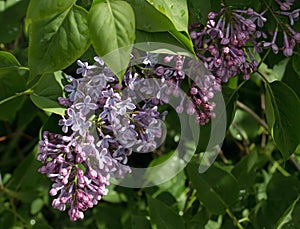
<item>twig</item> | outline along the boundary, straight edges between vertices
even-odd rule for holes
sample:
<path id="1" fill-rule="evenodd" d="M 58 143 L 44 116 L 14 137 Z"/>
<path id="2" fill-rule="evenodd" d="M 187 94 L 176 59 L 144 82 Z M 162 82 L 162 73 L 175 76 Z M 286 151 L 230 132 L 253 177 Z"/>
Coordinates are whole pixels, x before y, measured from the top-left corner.
<path id="1" fill-rule="evenodd" d="M 244 228 L 233 214 L 228 208 L 226 211 L 226 212 L 233 221 L 236 226 L 240 229 L 244 229 Z"/>
<path id="2" fill-rule="evenodd" d="M 300 171 L 300 166 L 296 160 L 293 154 L 289 159 L 290 161 L 297 170 L 299 173 Z"/>
<path id="3" fill-rule="evenodd" d="M 265 118 L 266 104 L 266 99 L 263 87 L 261 85 L 261 94 L 260 92 L 261 98 L 261 107 L 262 111 L 261 116 L 263 120 Z M 266 141 L 267 137 L 266 138 L 266 133 L 263 132 L 262 134 L 261 143 L 261 148 L 264 149 L 265 149 L 266 145 Z"/>
<path id="4" fill-rule="evenodd" d="M 193 191 L 192 185 L 193 184 L 189 183 L 189 190 L 187 194 L 186 200 L 184 205 L 183 212 L 186 212 L 188 205 L 189 202 L 191 198 Z"/>
<path id="5" fill-rule="evenodd" d="M 263 127 L 264 127 L 265 130 L 269 133 L 270 133 L 270 130 L 268 126 L 264 120 L 259 117 L 256 113 L 244 104 L 239 101 L 237 101 L 237 107 L 241 109 L 242 109 L 248 113 Z"/>

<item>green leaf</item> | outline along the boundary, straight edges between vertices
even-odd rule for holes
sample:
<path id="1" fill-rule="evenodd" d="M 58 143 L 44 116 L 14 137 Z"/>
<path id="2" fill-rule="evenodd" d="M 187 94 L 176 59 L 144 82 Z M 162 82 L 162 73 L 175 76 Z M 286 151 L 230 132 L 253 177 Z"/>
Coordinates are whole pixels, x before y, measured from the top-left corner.
<path id="1" fill-rule="evenodd" d="M 150 4 L 142 0 L 127 0 L 133 8 L 135 14 L 136 20 L 136 25 L 137 29 L 141 31 L 145 31 L 142 35 L 144 35 L 142 41 L 140 37 L 142 33 L 137 34 L 137 39 L 135 43 L 144 42 L 149 39 L 153 41 L 154 38 L 156 42 L 163 43 L 172 44 L 183 47 L 192 53 L 194 53 L 193 44 L 191 40 L 187 31 L 187 23 L 184 30 L 181 30 L 185 32 L 178 31 L 175 26 L 173 21 L 164 13 L 160 11 L 156 8 Z M 167 32 L 175 38 L 171 38 L 169 35 L 165 35 L 161 32 Z M 160 39 L 156 39 L 159 36 L 165 36 Z M 157 32 L 154 34 L 150 33 L 145 33 L 148 32 Z M 145 37 L 146 34 L 149 38 Z M 174 4 L 177 4 L 175 0 Z M 167 40 L 163 39 L 166 38 Z M 171 43 L 168 42 L 171 41 Z"/>
<path id="2" fill-rule="evenodd" d="M 24 193 L 18 192 L 16 193 L 19 194 L 15 197 L 24 197 L 22 196 L 25 192 L 28 200 L 29 202 L 32 197 L 33 198 L 32 200 L 36 199 L 36 198 L 33 194 L 38 188 L 39 187 L 45 183 L 42 182 L 48 179 L 43 175 L 38 173 L 37 174 L 37 169 L 42 166 L 42 164 L 36 160 L 35 156 L 36 158 L 37 146 L 34 151 L 29 154 L 19 165 L 14 171 L 12 177 L 9 181 L 7 185 L 8 188 L 12 190 L 18 191 L 22 191 Z M 30 199 L 29 198 L 28 196 L 30 196 Z"/>
<path id="3" fill-rule="evenodd" d="M 66 109 L 59 105 L 59 104 L 57 100 L 58 97 L 62 96 L 63 86 L 61 82 L 64 78 L 63 73 L 60 71 L 53 73 L 47 73 L 43 74 L 39 80 L 32 88 L 32 92 L 30 95 L 30 97 L 34 104 L 41 109 L 42 109 L 48 112 L 52 112 L 57 114 L 64 115 L 65 110 Z"/>
<path id="4" fill-rule="evenodd" d="M 88 18 L 88 25 L 89 27 L 91 40 L 97 54 L 102 57 L 104 61 L 119 78 L 121 80 L 130 60 L 130 54 L 132 50 L 132 45 L 135 39 L 135 22 L 134 13 L 130 5 L 124 1 L 106 1 L 106 3 L 101 3 L 97 4 L 90 10 Z"/>
<path id="5" fill-rule="evenodd" d="M 190 229 L 194 229 L 205 228 L 205 226 L 207 223 L 210 217 L 209 212 L 205 209 L 203 208 L 194 215 L 191 219 L 187 221 L 187 225 L 186 228 Z"/>
<path id="6" fill-rule="evenodd" d="M 298 179 L 292 176 L 286 177 L 279 173 L 275 173 L 272 177 L 268 184 L 267 189 L 267 200 L 264 204 L 257 212 L 257 223 L 259 226 L 259 228 L 263 228 L 270 229 L 277 228 L 275 225 L 281 221 L 287 213 L 289 211 L 290 207 L 298 198 L 300 190 L 300 183 Z"/>
<path id="7" fill-rule="evenodd" d="M 87 13 L 83 8 L 73 5 L 62 12 L 43 19 L 43 20 L 34 21 L 30 26 L 28 59 L 31 72 L 31 78 L 38 74 L 57 71 L 67 67 L 71 64 L 86 51 L 90 44 L 87 23 Z"/>
<path id="8" fill-rule="evenodd" d="M 200 22 L 204 25 L 205 25 L 207 21 L 209 12 L 216 12 L 220 11 L 221 5 L 221 0 L 188 0 L 188 2 L 190 17 L 189 15 L 190 24 L 201 21 Z"/>
<path id="9" fill-rule="evenodd" d="M 72 7 L 73 4 L 75 4 L 76 0 L 57 0 L 53 1 L 43 0 L 30 0 L 30 3 L 27 10 L 27 20 L 34 21 L 42 20 L 51 17 L 68 10 L 68 9 Z"/>
<path id="10" fill-rule="evenodd" d="M 231 88 L 226 86 L 223 86 L 222 89 L 222 93 L 224 98 L 226 109 L 227 125 L 226 125 L 228 129 L 234 118 L 236 109 L 236 102 L 239 96 L 238 97 L 238 93 L 239 87 L 234 89 Z"/>
<path id="11" fill-rule="evenodd" d="M 255 150 L 245 157 L 238 163 L 235 166 L 232 171 L 232 173 L 236 178 L 238 182 L 240 189 L 247 189 L 251 187 L 255 181 L 256 175 L 256 163 L 258 158 L 257 153 Z"/>
<path id="12" fill-rule="evenodd" d="M 259 3 L 258 0 L 225 0 L 225 5 L 229 5 L 233 7 L 248 7 L 256 4 L 257 5 Z"/>
<path id="13" fill-rule="evenodd" d="M 20 64 L 13 54 L 9 53 L 10 52 L 0 51 L 0 68 L 7 67 L 16 66 L 20 66 Z"/>
<path id="14" fill-rule="evenodd" d="M 129 210 L 125 208 L 121 205 L 110 205 L 102 204 L 101 208 L 94 208 L 93 211 L 94 218 L 96 222 L 97 228 L 122 228 L 121 218 L 123 214 L 129 214 L 127 211 Z"/>
<path id="15" fill-rule="evenodd" d="M 44 204 L 44 201 L 40 198 L 35 199 L 34 201 L 32 201 L 30 209 L 30 213 L 33 214 L 33 215 L 38 213 L 42 208 Z"/>
<path id="16" fill-rule="evenodd" d="M 7 0 L 0 5 L 0 21 L 2 22 L 0 28 L 0 43 L 7 43 L 12 41 L 22 34 L 22 23 L 24 16 L 25 18 L 26 11 L 29 1 L 30 0 L 15 1 L 17 0 Z"/>
<path id="17" fill-rule="evenodd" d="M 299 216 L 300 212 L 300 195 L 291 205 L 289 208 L 281 218 L 278 223 L 278 229 L 292 229 L 296 227 L 294 226 L 299 226 L 300 224 L 300 220 Z"/>
<path id="18" fill-rule="evenodd" d="M 292 61 L 292 65 L 295 72 L 296 72 L 299 77 L 300 77 L 300 68 L 299 57 L 297 56 L 293 56 Z"/>
<path id="19" fill-rule="evenodd" d="M 250 138 L 256 138 L 260 128 L 260 126 L 256 120 L 248 113 L 243 110 L 238 109 L 235 114 L 235 116 L 233 122 L 234 125 L 231 125 L 230 128 L 231 133 L 236 139 L 240 140 L 244 139 L 247 140 Z"/>
<path id="20" fill-rule="evenodd" d="M 148 4 L 149 3 L 154 7 L 161 13 L 167 17 L 172 23 L 177 31 L 183 31 L 187 32 L 188 30 L 188 12 L 186 0 L 147 0 Z"/>
<path id="21" fill-rule="evenodd" d="M 300 70 L 299 63 L 297 63 L 296 58 L 293 57 L 288 63 L 286 68 L 285 71 L 282 81 L 288 85 L 297 95 L 300 100 Z"/>
<path id="22" fill-rule="evenodd" d="M 131 229 L 151 229 L 151 225 L 149 221 L 146 217 L 147 216 L 141 215 L 131 215 Z"/>
<path id="23" fill-rule="evenodd" d="M 271 130 L 273 139 L 281 153 L 284 159 L 287 160 L 291 154 L 293 154 L 300 141 L 300 133 L 295 127 L 300 127 L 300 103 L 299 99 L 293 90 L 288 87 L 284 82 L 276 81 L 266 86 L 267 93 L 266 94 L 266 108 L 267 122 Z"/>
<path id="24" fill-rule="evenodd" d="M 223 169 L 218 167 L 213 164 L 206 172 L 201 174 L 198 172 L 199 168 L 199 165 L 195 163 L 190 163 L 187 167 L 188 176 L 197 192 L 197 197 L 211 213 L 216 214 L 224 214 L 229 207 L 235 203 L 238 199 L 239 188 L 238 187 L 238 183 L 234 176 Z"/>
<path id="25" fill-rule="evenodd" d="M 171 208 L 164 203 L 159 200 L 155 199 L 148 195 L 147 194 L 148 205 L 149 203 L 150 219 L 152 224 L 156 225 L 158 229 L 166 229 L 170 228 L 171 229 L 175 228 L 178 229 L 185 228 L 183 218 Z"/>
<path id="26" fill-rule="evenodd" d="M 194 53 L 193 43 L 189 36 L 189 34 L 185 32 L 180 32 L 176 30 L 170 30 L 169 33 L 183 45 L 181 46 L 183 46 L 191 52 Z"/>
<path id="27" fill-rule="evenodd" d="M 0 222 L 1 227 L 6 228 L 12 228 L 15 222 L 14 221 L 14 216 L 13 212 L 9 211 L 4 211 L 6 212 L 1 213 Z"/>
<path id="28" fill-rule="evenodd" d="M 18 67 L 9 67 L 5 68 L 0 68 L 0 111 L 1 109 L 0 116 L 0 120 L 13 121 L 15 117 L 17 111 L 21 108 L 23 103 L 25 99 L 24 93 L 26 89 L 26 81 L 25 76 L 27 72 L 26 70 L 22 70 Z"/>
<path id="29" fill-rule="evenodd" d="M 179 46 L 180 48 L 184 48 L 184 46 L 173 36 L 168 32 L 148 32 L 141 30 L 137 29 L 136 32 L 136 37 L 135 44 L 144 43 L 150 42 L 149 49 L 142 49 L 145 51 L 157 51 L 157 50 L 156 46 L 155 49 L 152 48 L 151 43 L 155 43 L 155 45 L 157 45 L 161 44 L 161 47 L 158 48 L 163 49 L 165 48 L 165 44 L 170 45 Z M 138 44 L 136 47 L 139 48 Z"/>
<path id="30" fill-rule="evenodd" d="M 129 2 L 132 7 L 134 11 L 136 22 L 136 27 L 137 29 L 149 32 L 163 32 L 168 31 L 175 28 L 171 21 L 170 21 L 168 17 L 160 12 L 155 8 L 144 0 L 127 0 L 127 2 Z"/>

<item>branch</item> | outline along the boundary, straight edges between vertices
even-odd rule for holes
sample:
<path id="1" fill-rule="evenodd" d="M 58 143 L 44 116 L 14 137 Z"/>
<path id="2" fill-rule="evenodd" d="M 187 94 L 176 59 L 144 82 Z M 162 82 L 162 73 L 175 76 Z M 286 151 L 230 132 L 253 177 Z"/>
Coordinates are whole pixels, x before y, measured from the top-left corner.
<path id="1" fill-rule="evenodd" d="M 264 120 L 259 117 L 256 113 L 247 106 L 239 101 L 237 101 L 237 107 L 245 111 L 251 115 L 263 128 L 264 126 L 264 128 L 270 135 L 270 130 L 268 126 Z"/>

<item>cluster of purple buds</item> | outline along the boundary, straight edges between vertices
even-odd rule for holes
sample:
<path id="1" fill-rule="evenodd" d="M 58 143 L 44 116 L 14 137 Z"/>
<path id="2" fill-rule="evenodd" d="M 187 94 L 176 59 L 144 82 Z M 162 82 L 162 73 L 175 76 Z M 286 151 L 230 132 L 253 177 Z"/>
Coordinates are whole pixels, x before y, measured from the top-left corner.
<path id="1" fill-rule="evenodd" d="M 296 43 L 300 43 L 300 33 L 295 31 L 292 27 L 292 26 L 296 23 L 294 22 L 299 20 L 300 9 L 291 10 L 293 9 L 291 9 L 293 5 L 294 1 L 295 0 L 287 0 L 283 2 L 279 0 L 276 0 L 276 2 L 279 6 L 280 7 L 280 11 L 276 13 L 288 17 L 289 21 L 289 24 L 283 25 L 280 26 L 284 27 L 283 35 L 283 43 L 282 50 L 284 55 L 288 57 L 293 55 L 293 51 L 295 47 Z M 277 28 L 272 41 L 273 45 L 276 42 Z"/>
<path id="2" fill-rule="evenodd" d="M 152 152 L 157 146 L 157 140 L 162 136 L 161 123 L 163 116 L 157 110 L 157 106 L 146 102 L 135 105 L 130 97 L 125 97 L 117 78 L 99 57 L 95 57 L 96 62 L 92 65 L 78 61 L 79 68 L 76 74 L 82 74 L 81 78 L 66 77 L 70 83 L 65 86 L 65 90 L 68 94 L 68 98 L 59 98 L 59 103 L 67 107 L 66 114 L 58 123 L 62 128 L 64 135 L 56 134 L 45 131 L 43 135 L 43 139 L 39 144 L 39 150 L 38 159 L 44 164 L 38 171 L 45 174 L 54 182 L 50 191 L 50 196 L 56 196 L 52 203 L 53 208 L 63 211 L 68 207 L 70 219 L 74 221 L 84 217 L 83 212 L 97 204 L 102 197 L 107 194 L 107 186 L 111 177 L 121 178 L 131 171 L 127 165 L 129 155 L 133 152 Z"/>
<path id="3" fill-rule="evenodd" d="M 257 30 L 257 27 L 262 27 L 266 20 L 263 16 L 265 12 L 260 14 L 249 8 L 248 10 L 230 10 L 230 16 L 227 15 L 227 10 L 223 4 L 221 11 L 218 13 L 211 12 L 208 16 L 208 20 L 205 27 L 201 27 L 200 23 L 195 24 L 190 26 L 190 35 L 194 43 L 197 54 L 200 59 L 203 60 L 208 70 L 210 70 L 215 77 L 220 78 L 222 82 L 227 82 L 230 77 L 234 77 L 242 72 L 244 79 L 249 79 L 251 72 L 257 70 L 258 63 L 254 58 L 246 44 L 250 41 L 254 42 L 255 48 L 260 49 L 259 45 L 255 42 L 257 37 L 264 36 L 266 35 L 262 32 Z"/>
<path id="4" fill-rule="evenodd" d="M 196 123 L 203 125 L 207 124 L 211 119 L 215 117 L 215 113 L 213 111 L 216 105 L 213 100 L 216 91 L 221 91 L 221 80 L 210 74 L 206 73 L 207 71 L 200 62 L 194 60 L 190 60 L 185 63 L 185 57 L 178 55 L 174 55 L 170 56 L 168 55 L 163 58 L 163 64 L 156 64 L 152 61 L 146 63 L 146 68 L 149 67 L 150 71 L 151 80 L 145 79 L 145 71 L 140 74 L 131 72 L 125 75 L 124 80 L 126 87 L 133 87 L 135 84 L 135 90 L 138 95 L 144 94 L 142 95 L 148 94 L 149 99 L 148 103 L 155 105 L 170 103 L 170 100 L 177 98 L 178 102 L 175 108 L 176 112 L 180 114 L 184 112 L 190 115 L 196 114 Z M 187 93 L 183 92 L 181 88 L 188 72 L 190 90 Z M 134 95 L 130 95 L 131 98 L 134 98 Z M 152 59 L 147 56 L 147 60 Z M 139 98 L 139 100 L 144 99 L 146 98 Z"/>

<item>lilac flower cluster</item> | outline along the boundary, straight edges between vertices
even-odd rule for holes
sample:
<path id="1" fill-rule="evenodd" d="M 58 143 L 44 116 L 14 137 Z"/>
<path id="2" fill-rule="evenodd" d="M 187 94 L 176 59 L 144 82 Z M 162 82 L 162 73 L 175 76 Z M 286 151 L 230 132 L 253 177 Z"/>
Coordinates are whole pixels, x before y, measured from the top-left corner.
<path id="1" fill-rule="evenodd" d="M 155 105 L 170 103 L 170 100 L 178 100 L 177 104 L 175 108 L 177 113 L 182 113 L 184 112 L 190 115 L 196 114 L 196 123 L 203 125 L 207 124 L 215 115 L 213 111 L 216 105 L 212 100 L 216 92 L 221 90 L 221 81 L 211 74 L 206 74 L 207 70 L 203 69 L 203 65 L 199 62 L 194 60 L 189 60 L 185 65 L 185 59 L 182 55 L 164 56 L 163 61 L 164 64 L 155 64 L 155 60 L 149 52 L 144 62 L 145 68 L 149 70 L 152 80 L 148 80 L 144 77 L 148 75 L 146 71 L 144 71 L 140 74 L 136 72 L 129 72 L 125 75 L 124 80 L 125 86 L 130 88 L 134 87 L 137 96 L 143 94 L 143 98 L 135 98 L 135 94 L 129 96 L 138 100 L 145 100 L 145 95 L 148 95 L 149 99 L 148 103 Z M 187 73 L 189 74 L 190 88 L 187 93 L 183 92 L 181 88 Z"/>
<path id="2" fill-rule="evenodd" d="M 264 48 L 271 48 L 276 55 L 280 51 L 276 42 L 279 28 L 283 29 L 283 44 L 282 51 L 285 56 L 291 56 L 296 43 L 300 43 L 300 33 L 296 32 L 292 27 L 299 18 L 300 9 L 291 10 L 294 0 L 288 0 L 284 1 L 276 0 L 276 3 L 279 5 L 280 11 L 276 11 L 269 6 L 263 12 L 259 13 L 250 8 L 246 10 L 231 9 L 222 4 L 220 12 L 210 12 L 208 16 L 208 20 L 205 26 L 202 26 L 200 22 L 190 25 L 190 35 L 194 43 L 198 57 L 205 62 L 207 69 L 209 69 L 215 77 L 220 78 L 222 82 L 227 82 L 229 78 L 243 73 L 244 79 L 249 79 L 251 71 L 257 71 L 258 63 L 251 53 L 258 52 L 262 52 Z M 271 32 L 272 37 L 272 41 L 267 41 L 268 35 L 261 30 L 267 20 L 265 16 L 267 11 L 272 11 L 273 15 L 283 15 L 289 18 L 290 25 L 284 24 L 279 19 L 275 31 Z"/>
<path id="3" fill-rule="evenodd" d="M 245 47 L 246 43 L 251 40 L 255 42 L 255 38 L 265 34 L 256 31 L 257 26 L 262 26 L 266 20 L 264 17 L 264 12 L 259 14 L 251 9 L 245 10 L 234 10 L 230 11 L 229 21 L 227 21 L 226 13 L 226 9 L 223 4 L 220 13 L 209 13 L 208 18 L 209 19 L 205 27 L 202 30 L 199 23 L 190 26 L 191 31 L 190 35 L 193 40 L 199 58 L 205 62 L 207 68 L 212 72 L 215 77 L 220 78 L 222 82 L 227 82 L 229 78 L 237 75 L 243 72 L 244 79 L 249 79 L 251 71 L 255 71 L 258 65 L 257 61 L 253 57 L 249 49 Z"/>
<path id="4" fill-rule="evenodd" d="M 133 149 L 137 152 L 148 152 L 155 149 L 157 145 L 156 140 L 161 137 L 161 121 L 162 117 L 155 106 L 148 103 L 135 105 L 130 97 L 124 98 L 117 78 L 103 62 L 100 58 L 95 57 L 95 64 L 91 65 L 78 61 L 80 68 L 76 71 L 83 76 L 79 79 L 67 76 L 69 84 L 64 87 L 69 96 L 65 98 L 59 98 L 59 102 L 67 108 L 65 116 L 59 122 L 65 135 L 56 134 L 45 131 L 43 135 L 43 139 L 39 144 L 39 150 L 38 159 L 44 164 L 38 171 L 45 174 L 54 182 L 50 191 L 50 196 L 56 196 L 52 203 L 53 208 L 63 211 L 68 207 L 70 219 L 74 221 L 84 217 L 83 212 L 97 204 L 102 197 L 107 194 L 107 186 L 111 177 L 122 178 L 126 173 L 130 173 L 130 167 L 126 166 L 128 156 L 132 153 Z"/>
<path id="5" fill-rule="evenodd" d="M 188 96 L 183 96 L 177 108 L 176 109 L 177 113 L 182 113 L 184 110 L 188 115 L 196 114 L 196 123 L 203 125 L 207 124 L 211 119 L 211 118 L 215 118 L 215 114 L 213 111 L 216 105 L 212 100 L 216 92 L 221 90 L 221 81 L 217 78 L 211 74 L 207 74 L 200 62 L 193 60 L 189 60 L 186 68 L 183 73 L 183 63 L 184 59 L 180 56 L 175 57 L 171 56 L 168 56 L 164 59 L 166 63 L 168 63 L 175 58 L 175 67 L 173 68 L 168 67 L 168 68 L 160 66 L 156 68 L 155 73 L 174 85 L 176 88 L 168 87 L 167 93 L 170 94 L 172 91 L 174 96 L 179 96 L 178 90 L 185 77 L 185 72 L 189 74 L 190 80 L 190 87 L 188 92 Z"/>
<path id="6" fill-rule="evenodd" d="M 299 18 L 300 9 L 291 10 L 293 9 L 291 9 L 293 5 L 294 1 L 295 0 L 286 0 L 283 2 L 279 1 L 281 0 L 276 0 L 276 2 L 279 6 L 280 7 L 280 11 L 276 13 L 288 17 L 289 21 L 290 24 L 285 24 L 280 26 L 283 27 L 283 43 L 282 50 L 284 55 L 288 57 L 293 55 L 293 51 L 295 47 L 296 43 L 300 43 L 300 33 L 295 31 L 292 27 Z M 274 45 L 276 41 L 277 32 L 276 28 L 271 44 Z M 266 43 L 268 47 L 268 42 L 263 44 L 266 46 Z"/>
<path id="7" fill-rule="evenodd" d="M 95 62 L 92 66 L 85 62 L 78 61 L 79 68 L 76 73 L 81 75 L 80 79 L 66 75 L 68 83 L 65 87 L 67 98 L 59 98 L 59 103 L 66 107 L 66 113 L 58 123 L 61 127 L 64 134 L 58 134 L 45 131 L 39 145 L 39 152 L 37 159 L 44 164 L 38 171 L 48 176 L 53 182 L 49 195 L 54 196 L 52 206 L 61 211 L 68 209 L 69 218 L 74 221 L 84 218 L 84 211 L 96 205 L 106 193 L 111 177 L 120 178 L 131 172 L 130 167 L 126 165 L 132 152 L 150 152 L 157 148 L 163 134 L 161 123 L 166 114 L 158 112 L 158 105 L 167 104 L 172 100 L 178 101 L 175 109 L 177 113 L 195 114 L 197 123 L 204 125 L 217 115 L 213 112 L 216 105 L 214 101 L 215 94 L 220 91 L 223 83 L 228 81 L 230 77 L 242 74 L 244 79 L 249 79 L 251 71 L 257 71 L 258 63 L 253 56 L 253 52 L 262 52 L 264 48 L 271 48 L 275 54 L 280 50 L 276 42 L 279 28 L 283 30 L 283 37 L 284 43 L 282 49 L 284 56 L 291 56 L 296 43 L 300 43 L 300 33 L 294 31 L 292 27 L 299 18 L 300 9 L 292 10 L 294 0 L 275 0 L 281 10 L 277 14 L 288 18 L 290 25 L 280 24 L 273 33 L 271 41 L 267 41 L 268 35 L 260 30 L 266 21 L 265 15 L 270 7 L 259 14 L 252 9 L 240 10 L 227 8 L 223 4 L 219 13 L 209 12 L 207 25 L 202 26 L 199 22 L 190 26 L 190 35 L 193 41 L 197 55 L 204 63 L 204 67 L 198 62 L 194 60 L 186 61 L 182 55 L 164 56 L 164 64 L 157 64 L 158 56 L 150 53 L 142 60 L 143 65 L 138 71 L 133 67 L 129 67 L 121 82 L 99 57 L 94 58 Z M 189 86 L 187 94 L 183 93 L 182 88 L 183 83 Z M 187 81 L 186 73 L 190 77 Z"/>

